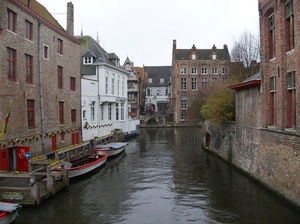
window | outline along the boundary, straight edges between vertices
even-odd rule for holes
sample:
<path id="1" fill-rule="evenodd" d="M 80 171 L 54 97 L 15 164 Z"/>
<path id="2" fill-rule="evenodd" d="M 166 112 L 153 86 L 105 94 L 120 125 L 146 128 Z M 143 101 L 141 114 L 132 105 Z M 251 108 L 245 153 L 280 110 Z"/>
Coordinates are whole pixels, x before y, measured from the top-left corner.
<path id="1" fill-rule="evenodd" d="M 58 89 L 63 89 L 63 67 L 59 66 L 58 67 Z"/>
<path id="2" fill-rule="evenodd" d="M 32 84 L 33 82 L 33 57 L 29 55 L 25 54 L 25 59 L 26 75 L 26 83 Z"/>
<path id="3" fill-rule="evenodd" d="M 186 78 L 181 78 L 181 89 L 182 91 L 187 90 L 187 86 L 186 81 L 187 83 Z"/>
<path id="4" fill-rule="evenodd" d="M 115 86 L 115 82 L 114 84 L 115 80 L 113 77 L 111 80 L 111 94 L 114 95 Z"/>
<path id="5" fill-rule="evenodd" d="M 213 84 L 217 83 L 218 79 L 216 78 L 212 78 L 212 82 Z"/>
<path id="6" fill-rule="evenodd" d="M 49 57 L 49 50 L 48 46 L 44 45 L 43 50 L 43 57 L 46 59 L 50 58 Z"/>
<path id="7" fill-rule="evenodd" d="M 102 104 L 101 107 L 100 106 L 101 109 L 100 114 L 100 118 L 103 122 L 104 118 L 104 107 Z"/>
<path id="8" fill-rule="evenodd" d="M 26 30 L 25 35 L 26 39 L 31 40 L 33 39 L 33 24 L 27 20 L 25 20 Z"/>
<path id="9" fill-rule="evenodd" d="M 208 78 L 202 78 L 202 89 L 206 89 L 207 87 L 208 82 Z"/>
<path id="10" fill-rule="evenodd" d="M 59 102 L 59 118 L 60 124 L 64 124 L 64 102 Z"/>
<path id="11" fill-rule="evenodd" d="M 193 52 L 192 56 L 192 60 L 195 60 L 196 58 L 196 56 Z"/>
<path id="12" fill-rule="evenodd" d="M 135 94 L 133 93 L 128 93 L 128 100 L 132 101 L 135 100 Z"/>
<path id="13" fill-rule="evenodd" d="M 228 72 L 228 68 L 226 67 L 222 67 L 222 74 L 227 74 Z"/>
<path id="14" fill-rule="evenodd" d="M 82 115 L 83 119 L 86 119 L 86 110 L 83 110 Z"/>
<path id="15" fill-rule="evenodd" d="M 108 94 L 108 76 L 106 76 L 105 79 L 105 94 Z"/>
<path id="16" fill-rule="evenodd" d="M 120 93 L 120 80 L 118 78 L 117 83 L 117 94 L 119 97 Z"/>
<path id="17" fill-rule="evenodd" d="M 17 18 L 17 14 L 11 10 L 9 9 L 7 10 L 8 20 L 7 29 L 13 32 L 16 32 L 16 26 Z"/>
<path id="18" fill-rule="evenodd" d="M 76 91 L 76 78 L 74 77 L 70 77 L 70 90 L 72 91 Z"/>
<path id="19" fill-rule="evenodd" d="M 108 103 L 108 120 L 112 120 L 112 110 L 111 103 Z"/>
<path id="20" fill-rule="evenodd" d="M 116 109 L 115 107 L 116 111 L 115 110 L 116 113 L 116 120 L 119 120 L 119 105 L 120 104 L 116 103 Z"/>
<path id="21" fill-rule="evenodd" d="M 191 70 L 191 74 L 197 74 L 197 68 L 196 67 L 192 67 Z"/>
<path id="22" fill-rule="evenodd" d="M 83 57 L 83 64 L 93 64 L 93 57 Z"/>
<path id="23" fill-rule="evenodd" d="M 71 123 L 76 123 L 76 109 L 71 109 Z"/>
<path id="24" fill-rule="evenodd" d="M 164 78 L 160 78 L 160 84 L 164 84 Z"/>
<path id="25" fill-rule="evenodd" d="M 269 42 L 269 59 L 271 59 L 275 57 L 275 22 L 274 15 L 271 15 L 268 19 L 268 25 L 269 31 L 268 35 L 269 37 L 268 36 Z"/>
<path id="26" fill-rule="evenodd" d="M 121 120 L 125 120 L 125 112 L 124 103 L 121 103 Z"/>
<path id="27" fill-rule="evenodd" d="M 271 114 L 270 119 L 270 123 L 269 125 L 273 126 L 275 125 L 276 107 L 276 78 L 274 75 L 272 78 L 271 76 L 270 85 L 270 91 L 271 95 L 270 104 L 271 109 L 270 112 Z"/>
<path id="28" fill-rule="evenodd" d="M 149 78 L 148 81 L 148 83 L 152 83 L 152 78 Z"/>
<path id="29" fill-rule="evenodd" d="M 186 74 L 187 73 L 187 69 L 185 67 L 181 67 L 183 68 L 180 68 L 180 74 Z"/>
<path id="30" fill-rule="evenodd" d="M 212 74 L 218 74 L 218 68 L 217 67 L 213 67 L 212 70 Z"/>
<path id="31" fill-rule="evenodd" d="M 182 97 L 181 100 L 181 109 L 187 109 L 187 97 Z"/>
<path id="32" fill-rule="evenodd" d="M 294 89 L 295 87 L 295 72 L 293 71 L 294 72 L 289 72 L 288 75 L 288 89 Z"/>
<path id="33" fill-rule="evenodd" d="M 125 82 L 123 77 L 122 84 L 122 96 L 125 96 Z"/>
<path id="34" fill-rule="evenodd" d="M 181 120 L 184 121 L 186 120 L 186 114 L 187 113 L 183 112 L 181 114 Z"/>
<path id="35" fill-rule="evenodd" d="M 214 53 L 212 56 L 212 60 L 216 60 L 216 55 Z"/>
<path id="36" fill-rule="evenodd" d="M 270 85 L 270 91 L 273 92 L 271 91 L 276 91 L 276 78 L 274 75 L 272 78 L 271 76 Z"/>
<path id="37" fill-rule="evenodd" d="M 293 1 L 290 1 L 285 4 L 285 9 L 286 27 L 286 38 L 288 46 L 287 45 L 288 49 L 287 50 L 289 51 L 293 49 L 294 49 L 294 22 L 293 5 Z"/>
<path id="38" fill-rule="evenodd" d="M 8 67 L 7 65 L 8 69 L 8 80 L 12 81 L 16 81 L 16 65 L 17 61 L 15 60 L 17 60 L 16 55 L 16 50 L 9 48 L 7 48 L 7 53 L 8 57 L 7 55 Z"/>
<path id="39" fill-rule="evenodd" d="M 288 118 L 289 122 L 287 126 L 290 128 L 296 128 L 296 96 L 295 75 L 295 71 L 293 71 L 288 73 L 288 105 L 289 103 L 288 110 Z"/>
<path id="40" fill-rule="evenodd" d="M 62 40 L 58 38 L 58 53 L 62 55 L 63 53 L 63 41 Z"/>
<path id="41" fill-rule="evenodd" d="M 33 100 L 27 100 L 27 108 L 28 124 L 28 128 L 35 128 L 35 101 Z"/>
<path id="42" fill-rule="evenodd" d="M 206 67 L 202 67 L 201 70 L 201 74 L 207 74 L 207 68 Z"/>
<path id="43" fill-rule="evenodd" d="M 91 104 L 91 121 L 95 121 L 95 101 L 92 101 Z"/>
<path id="44" fill-rule="evenodd" d="M 197 78 L 193 78 L 191 79 L 192 85 L 192 91 L 196 91 L 197 89 Z"/>

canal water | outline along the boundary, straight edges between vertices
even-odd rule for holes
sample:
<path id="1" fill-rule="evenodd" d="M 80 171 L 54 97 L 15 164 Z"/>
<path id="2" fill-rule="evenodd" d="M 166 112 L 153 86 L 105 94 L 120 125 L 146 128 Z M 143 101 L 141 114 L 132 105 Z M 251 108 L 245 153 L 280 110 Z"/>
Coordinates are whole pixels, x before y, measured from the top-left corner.
<path id="1" fill-rule="evenodd" d="M 226 223 L 230 224 L 243 223 L 279 224 L 300 223 L 300 213 L 249 178 L 208 153 L 201 149 L 201 130 L 197 128 L 175 128 L 163 129 L 141 129 L 140 136 L 129 139 L 129 143 L 126 147 L 126 152 L 120 156 L 108 161 L 104 167 L 98 169 L 83 177 L 72 180 L 70 187 L 44 202 L 40 206 L 33 208 L 24 207 L 15 221 L 18 224 L 72 224 L 114 224 L 118 223 L 127 224 L 169 224 L 178 223 L 182 224 L 191 223 Z"/>

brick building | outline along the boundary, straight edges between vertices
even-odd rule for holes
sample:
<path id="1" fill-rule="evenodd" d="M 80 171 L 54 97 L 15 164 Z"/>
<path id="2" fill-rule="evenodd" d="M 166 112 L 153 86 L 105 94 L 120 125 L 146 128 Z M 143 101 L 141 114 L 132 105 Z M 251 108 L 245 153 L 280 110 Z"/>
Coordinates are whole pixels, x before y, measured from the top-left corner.
<path id="1" fill-rule="evenodd" d="M 236 122 L 217 124 L 204 123 L 203 128 L 207 134 L 206 145 L 209 150 L 219 155 L 260 182 L 281 197 L 300 208 L 300 185 L 299 172 L 300 162 L 299 155 L 300 151 L 299 124 L 299 111 L 300 107 L 298 103 L 299 93 L 299 77 L 300 59 L 299 54 L 300 10 L 300 1 L 292 0 L 281 1 L 273 0 L 258 0 L 259 8 L 261 47 L 261 72 L 253 76 L 242 83 L 229 87 L 236 90 Z"/>
<path id="2" fill-rule="evenodd" d="M 198 97 L 199 93 L 199 90 L 207 90 L 210 85 L 216 84 L 227 80 L 229 63 L 230 63 L 230 57 L 227 45 L 224 45 L 223 49 L 217 49 L 215 45 L 210 49 L 197 49 L 194 44 L 191 49 L 177 49 L 176 40 L 173 40 L 172 63 L 172 95 L 171 100 L 174 113 L 174 121 L 179 124 L 195 123 L 194 122 L 186 111 L 194 97 Z"/>
<path id="3" fill-rule="evenodd" d="M 0 139 L 1 163 L 6 165 L 0 169 L 15 170 L 18 166 L 18 157 L 24 157 L 22 149 L 30 150 L 32 156 L 42 154 L 80 142 L 80 129 L 81 125 L 80 112 L 80 42 L 73 37 L 73 4 L 68 2 L 68 32 L 61 27 L 44 6 L 34 0 L 0 0 L 0 65 L 1 69 L 0 80 L 0 117 L 1 125 L 4 120 L 10 101 L 12 101 L 12 107 L 8 124 L 5 135 Z"/>
<path id="4" fill-rule="evenodd" d="M 274 129 L 290 131 L 300 133 L 300 121 L 299 116 L 300 106 L 297 102 L 300 96 L 300 92 L 295 90 L 299 89 L 300 77 L 298 74 L 300 73 L 300 23 L 298 22 L 300 18 L 300 1 L 292 0 L 279 1 L 271 0 L 259 0 L 261 44 L 262 48 L 261 55 L 261 61 L 263 78 L 262 89 L 263 96 L 262 102 L 264 114 L 262 121 L 262 126 Z"/>

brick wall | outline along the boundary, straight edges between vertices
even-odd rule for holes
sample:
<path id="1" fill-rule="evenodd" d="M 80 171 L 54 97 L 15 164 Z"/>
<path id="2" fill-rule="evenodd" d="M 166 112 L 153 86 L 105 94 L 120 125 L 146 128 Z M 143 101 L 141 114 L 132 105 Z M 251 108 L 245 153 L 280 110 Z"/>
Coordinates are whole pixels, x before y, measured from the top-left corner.
<path id="1" fill-rule="evenodd" d="M 205 122 L 203 126 L 203 133 L 209 133 L 211 138 L 211 142 L 207 148 L 210 151 L 220 156 L 227 161 L 231 162 L 235 166 L 256 179 L 261 183 L 285 199 L 297 206 L 300 206 L 300 178 L 299 180 L 300 164 L 299 158 L 300 152 L 300 138 L 294 133 L 284 133 L 275 130 L 261 129 L 239 125 L 232 123 L 224 123 L 219 125 Z"/>
<path id="2" fill-rule="evenodd" d="M 40 107 L 41 97 L 40 97 L 38 45 L 38 18 L 14 3 L 6 0 L 1 0 L 0 7 L 0 27 L 3 31 L 0 35 L 0 66 L 1 70 L 0 79 L 0 117 L 1 125 L 4 120 L 8 105 L 11 99 L 13 101 L 13 105 L 10 118 L 5 136 L 5 138 L 1 140 L 0 149 L 6 147 L 10 148 L 20 145 L 25 145 L 30 146 L 33 154 L 42 154 L 42 147 L 41 136 L 42 132 Z M 45 132 L 46 136 L 45 141 L 46 151 L 52 151 L 52 135 L 57 135 L 57 147 L 59 148 L 71 145 L 71 134 L 74 132 L 80 132 L 81 123 L 80 86 L 80 45 L 69 36 L 62 30 L 58 31 L 55 27 L 47 25 L 47 22 L 41 19 L 41 51 L 43 54 L 43 46 L 47 45 L 49 49 L 49 59 L 41 58 L 42 89 L 44 116 Z M 7 77 L 8 66 L 7 65 L 7 47 L 15 49 L 17 53 L 16 81 L 9 81 Z M 26 83 L 25 74 L 25 54 L 30 54 L 33 58 L 33 84 Z M 35 100 L 35 128 L 28 129 L 27 104 L 27 99 Z M 15 33 L 7 30 L 7 10 L 8 8 L 17 14 L 17 29 Z M 33 25 L 33 39 L 28 41 L 25 37 L 25 20 L 30 21 Z M 63 90 L 58 89 L 57 66 L 63 66 Z M 61 125 L 59 121 L 58 101 L 64 101 L 64 116 L 65 124 Z M 58 38 L 63 41 L 63 56 L 57 53 L 58 48 L 57 43 Z M 70 77 L 76 77 L 76 91 L 70 91 Z M 71 123 L 71 109 L 76 109 L 76 123 Z M 65 141 L 61 140 L 60 133 L 65 132 Z M 27 139 L 33 139 L 31 142 Z"/>

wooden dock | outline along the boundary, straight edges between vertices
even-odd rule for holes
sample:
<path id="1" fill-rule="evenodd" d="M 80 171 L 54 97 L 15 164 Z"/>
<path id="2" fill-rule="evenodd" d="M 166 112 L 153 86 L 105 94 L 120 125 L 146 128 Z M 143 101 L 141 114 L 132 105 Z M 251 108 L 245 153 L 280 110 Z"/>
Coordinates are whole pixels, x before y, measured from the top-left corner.
<path id="1" fill-rule="evenodd" d="M 68 172 L 64 168 L 64 162 L 72 159 L 79 158 L 91 152 L 90 142 L 85 142 L 78 145 L 73 145 L 69 147 L 63 148 L 45 155 L 37 156 L 28 160 L 28 172 L 14 171 L 10 172 L 0 171 L 0 201 L 6 201 L 28 206 L 35 206 L 69 186 Z M 22 200 L 17 199 L 13 199 L 14 196 L 21 195 L 25 196 Z M 58 167 L 62 167 L 61 172 L 53 172 L 51 171 Z M 6 197 L 13 198 L 11 199 L 3 199 L 3 192 Z"/>
<path id="2" fill-rule="evenodd" d="M 0 170 L 0 201 L 12 202 L 26 206 L 34 206 L 38 205 L 50 197 L 55 195 L 59 191 L 63 190 L 69 186 L 68 172 L 64 168 L 64 162 L 79 158 L 94 151 L 94 144 L 102 144 L 115 141 L 120 141 L 124 140 L 124 136 L 122 130 L 118 130 L 114 133 L 96 138 L 91 142 L 87 141 L 77 145 L 73 145 L 63 148 L 57 150 L 44 155 L 37 156 L 28 160 L 28 172 L 15 171 L 9 172 Z M 15 196 L 18 198 L 22 194 L 23 199 L 11 199 L 7 199 L 7 194 L 12 198 Z M 62 168 L 60 172 L 52 172 L 57 166 Z M 3 192 L 5 195 L 5 200 L 2 196 Z"/>

